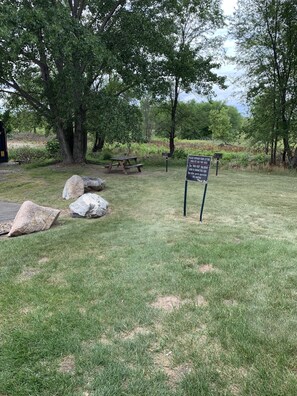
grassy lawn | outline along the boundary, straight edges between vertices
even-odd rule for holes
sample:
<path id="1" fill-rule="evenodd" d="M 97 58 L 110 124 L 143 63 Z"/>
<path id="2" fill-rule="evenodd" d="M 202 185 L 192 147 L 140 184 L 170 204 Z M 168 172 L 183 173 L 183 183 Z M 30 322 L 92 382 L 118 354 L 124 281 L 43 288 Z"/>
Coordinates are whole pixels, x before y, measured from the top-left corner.
<path id="1" fill-rule="evenodd" d="M 42 205 L 63 209 L 58 225 L 48 231 L 21 237 L 0 239 L 0 396 L 50 395 L 104 396 L 257 395 L 297 395 L 297 307 L 297 244 L 296 211 L 297 181 L 296 176 L 220 170 L 218 178 L 212 168 L 207 194 L 203 224 L 198 223 L 203 187 L 200 183 L 189 183 L 187 217 L 183 218 L 184 167 L 171 167 L 166 174 L 163 168 L 145 166 L 141 174 L 106 174 L 102 167 L 88 165 L 84 167 L 61 167 L 26 169 L 2 176 L 0 199 L 22 203 L 26 199 Z M 66 213 L 69 203 L 61 199 L 64 182 L 73 174 L 103 177 L 108 187 L 100 194 L 111 203 L 109 214 L 101 219 L 72 219 Z"/>

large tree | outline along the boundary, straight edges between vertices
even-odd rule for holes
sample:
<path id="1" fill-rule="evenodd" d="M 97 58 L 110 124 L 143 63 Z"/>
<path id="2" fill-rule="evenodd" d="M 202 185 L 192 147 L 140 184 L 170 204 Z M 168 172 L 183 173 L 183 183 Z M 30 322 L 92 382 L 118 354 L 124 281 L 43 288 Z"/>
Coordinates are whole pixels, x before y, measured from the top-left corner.
<path id="1" fill-rule="evenodd" d="M 168 132 L 170 153 L 173 154 L 175 148 L 174 141 L 176 133 L 176 121 L 178 105 L 181 92 L 189 92 L 194 91 L 199 94 L 205 95 L 211 93 L 214 84 L 218 84 L 223 87 L 224 78 L 220 77 L 215 73 L 214 69 L 220 67 L 215 55 L 218 55 L 218 49 L 221 45 L 221 40 L 215 35 L 216 29 L 223 26 L 223 18 L 220 6 L 220 0 L 175 0 L 176 7 L 172 13 L 172 18 L 175 25 L 175 30 L 171 37 L 171 44 L 164 60 L 161 64 L 161 69 L 164 77 L 161 85 L 159 80 L 159 88 L 163 89 L 163 95 L 170 100 L 170 127 Z"/>
<path id="2" fill-rule="evenodd" d="M 161 56 L 167 34 L 172 28 L 169 22 L 167 6 L 172 7 L 171 1 L 126 0 L 2 0 L 0 7 L 0 85 L 2 92 L 21 97 L 53 127 L 59 140 L 63 155 L 64 162 L 84 162 L 87 146 L 87 124 L 88 106 L 92 101 L 93 92 L 99 92 L 106 87 L 107 75 L 116 75 L 120 82 L 122 91 L 148 82 L 148 77 L 153 78 L 155 71 L 153 61 Z"/>
<path id="3" fill-rule="evenodd" d="M 238 8 L 234 16 L 232 26 L 232 32 L 237 41 L 238 51 L 238 63 L 246 69 L 246 83 L 250 100 L 256 104 L 253 108 L 254 111 L 263 111 L 263 105 L 259 105 L 262 101 L 256 97 L 269 99 L 265 111 L 269 111 L 269 116 L 272 120 L 270 137 L 274 140 L 272 150 L 274 152 L 277 139 L 282 138 L 284 147 L 283 158 L 293 167 L 297 167 L 297 159 L 296 140 L 293 125 L 296 119 L 297 101 L 297 88 L 296 84 L 297 74 L 297 6 L 295 1 L 287 0 L 238 0 Z M 272 155 L 272 159 L 276 157 Z"/>

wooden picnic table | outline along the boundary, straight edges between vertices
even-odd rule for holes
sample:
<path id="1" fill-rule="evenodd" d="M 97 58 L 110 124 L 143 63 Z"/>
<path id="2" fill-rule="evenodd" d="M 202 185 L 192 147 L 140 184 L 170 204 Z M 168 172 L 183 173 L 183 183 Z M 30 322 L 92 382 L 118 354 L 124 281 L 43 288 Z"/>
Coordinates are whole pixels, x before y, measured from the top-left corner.
<path id="1" fill-rule="evenodd" d="M 141 173 L 141 168 L 143 165 L 139 163 L 137 163 L 137 156 L 133 156 L 129 155 L 131 156 L 120 156 L 112 157 L 108 166 L 108 171 L 111 172 L 112 168 L 116 167 L 117 168 L 122 170 L 124 174 L 127 174 L 127 169 L 133 168 L 137 168 L 139 173 L 140 171 Z"/>

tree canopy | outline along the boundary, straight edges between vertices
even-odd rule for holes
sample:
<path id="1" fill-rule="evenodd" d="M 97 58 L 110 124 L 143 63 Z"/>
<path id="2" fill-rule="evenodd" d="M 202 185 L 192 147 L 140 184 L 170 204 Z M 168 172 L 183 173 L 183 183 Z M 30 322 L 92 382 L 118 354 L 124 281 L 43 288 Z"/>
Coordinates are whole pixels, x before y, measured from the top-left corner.
<path id="1" fill-rule="evenodd" d="M 173 5 L 171 1 L 123 0 L 114 1 L 82 0 L 30 0 L 22 1 L 2 0 L 0 10 L 1 25 L 0 30 L 0 82 L 2 92 L 18 96 L 45 118 L 55 131 L 59 140 L 65 162 L 84 162 L 87 145 L 87 111 L 94 92 L 99 92 L 104 89 L 112 74 L 118 81 L 118 89 L 115 95 L 119 95 L 132 87 L 140 87 L 156 77 L 154 60 L 162 56 L 167 35 L 172 29 L 169 17 Z"/>
<path id="2" fill-rule="evenodd" d="M 36 111 L 39 116 L 44 118 L 57 135 L 65 162 L 84 162 L 87 146 L 87 130 L 95 103 L 100 102 L 99 111 L 109 112 L 108 107 L 103 109 L 102 104 L 112 102 L 125 113 L 128 108 L 135 114 L 134 106 L 123 108 L 128 105 L 124 92 L 133 90 L 134 98 L 140 99 L 144 90 L 152 92 L 160 97 L 171 97 L 171 107 L 170 148 L 174 151 L 175 119 L 180 90 L 189 91 L 193 89 L 201 93 L 209 93 L 214 83 L 222 84 L 223 79 L 215 74 L 213 69 L 218 65 L 213 55 L 219 43 L 212 37 L 216 28 L 222 26 L 223 19 L 219 0 L 164 0 L 160 1 L 144 0 L 67 0 L 2 0 L 0 8 L 0 87 L 2 92 L 17 97 Z M 99 118 L 104 124 L 109 116 L 101 114 Z M 103 98 L 110 84 L 113 88 L 108 90 L 108 100 Z M 111 122 L 110 133 L 113 135 L 115 122 Z M 97 136 L 101 133 L 98 127 Z"/>
<path id="3" fill-rule="evenodd" d="M 237 62 L 246 70 L 246 83 L 248 90 L 248 98 L 252 104 L 253 114 L 257 116 L 258 121 L 262 118 L 260 113 L 265 111 L 267 117 L 272 121 L 269 127 L 271 131 L 267 135 L 267 121 L 262 129 L 264 140 L 270 139 L 271 154 L 272 162 L 275 163 L 275 154 L 278 141 L 282 140 L 284 149 L 283 160 L 287 160 L 291 166 L 297 167 L 297 153 L 296 146 L 295 125 L 297 105 L 297 88 L 296 84 L 297 74 L 297 8 L 296 3 L 290 0 L 239 0 L 237 9 L 232 22 L 232 33 L 236 40 L 238 48 Z"/>

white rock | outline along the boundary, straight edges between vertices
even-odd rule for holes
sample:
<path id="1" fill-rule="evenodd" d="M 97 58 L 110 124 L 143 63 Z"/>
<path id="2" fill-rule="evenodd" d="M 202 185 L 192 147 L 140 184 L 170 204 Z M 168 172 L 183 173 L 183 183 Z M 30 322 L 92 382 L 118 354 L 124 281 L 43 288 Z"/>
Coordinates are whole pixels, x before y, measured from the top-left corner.
<path id="1" fill-rule="evenodd" d="M 108 202 L 98 195 L 91 193 L 84 194 L 73 203 L 69 207 L 74 217 L 78 216 L 81 217 L 85 217 L 89 218 L 100 217 L 104 216 L 107 212 Z"/>
<path id="2" fill-rule="evenodd" d="M 68 200 L 72 198 L 77 198 L 84 194 L 84 183 L 83 178 L 77 175 L 74 175 L 66 181 L 63 191 L 62 195 L 64 199 Z"/>
<path id="3" fill-rule="evenodd" d="M 21 206 L 15 218 L 9 233 L 8 236 L 17 236 L 45 230 L 49 229 L 58 217 L 61 211 L 56 209 L 40 206 L 30 201 L 25 201 Z"/>

